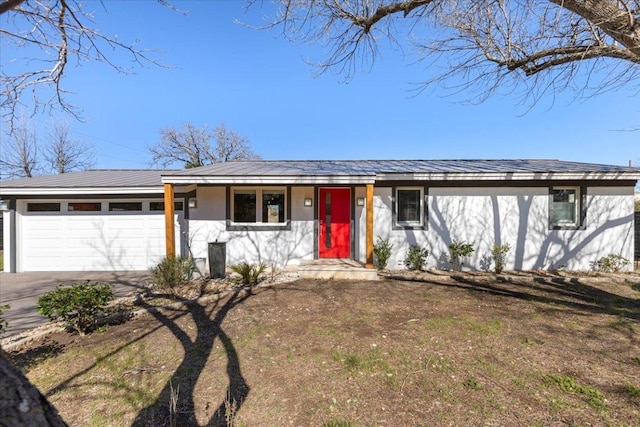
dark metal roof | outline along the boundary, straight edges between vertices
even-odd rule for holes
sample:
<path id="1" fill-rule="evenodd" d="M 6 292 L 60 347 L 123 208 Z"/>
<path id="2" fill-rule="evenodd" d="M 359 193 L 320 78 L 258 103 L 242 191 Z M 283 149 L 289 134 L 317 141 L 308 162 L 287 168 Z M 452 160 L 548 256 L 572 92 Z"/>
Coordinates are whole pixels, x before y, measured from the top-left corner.
<path id="1" fill-rule="evenodd" d="M 498 173 L 625 173 L 630 180 L 640 178 L 640 169 L 622 166 L 574 162 L 555 160 L 526 159 L 522 160 L 336 160 L 300 160 L 280 161 L 272 160 L 250 161 L 236 161 L 183 170 L 93 170 L 4 181 L 0 181 L 0 195 L 3 189 L 54 189 L 91 188 L 162 187 L 162 176 L 171 177 L 241 177 L 316 176 L 320 177 L 339 176 L 361 176 L 374 177 L 380 174 L 408 174 L 431 173 L 457 174 Z"/>
<path id="2" fill-rule="evenodd" d="M 145 187 L 162 186 L 161 175 L 173 171 L 163 170 L 89 170 L 85 171 L 53 175 L 39 176 L 28 178 L 24 178 L 13 180 L 0 181 L 0 193 L 3 189 L 10 188 L 98 188 L 121 187 Z"/>
<path id="3" fill-rule="evenodd" d="M 577 172 L 581 173 L 594 172 L 598 173 L 621 172 L 640 173 L 640 169 L 621 166 L 541 159 L 510 159 L 508 160 L 305 160 L 277 161 L 279 160 L 238 161 L 223 163 L 175 172 L 166 172 L 163 176 L 193 176 L 197 177 L 208 176 L 374 176 L 378 174 L 446 173 L 547 173 Z"/>

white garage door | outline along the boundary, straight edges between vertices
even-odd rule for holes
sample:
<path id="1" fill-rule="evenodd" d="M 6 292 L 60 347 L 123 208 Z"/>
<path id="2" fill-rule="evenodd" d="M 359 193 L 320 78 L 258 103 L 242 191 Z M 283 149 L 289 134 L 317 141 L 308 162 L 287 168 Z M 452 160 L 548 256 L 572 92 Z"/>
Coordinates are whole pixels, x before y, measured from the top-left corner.
<path id="1" fill-rule="evenodd" d="M 136 214 L 111 212 L 107 214 L 77 214 L 60 212 L 56 214 L 23 214 L 20 219 L 21 237 L 21 271 L 108 271 L 147 270 L 158 262 L 165 254 L 164 215 L 158 213 L 150 214 L 140 213 Z M 179 230 L 176 226 L 176 251 L 180 253 Z"/>

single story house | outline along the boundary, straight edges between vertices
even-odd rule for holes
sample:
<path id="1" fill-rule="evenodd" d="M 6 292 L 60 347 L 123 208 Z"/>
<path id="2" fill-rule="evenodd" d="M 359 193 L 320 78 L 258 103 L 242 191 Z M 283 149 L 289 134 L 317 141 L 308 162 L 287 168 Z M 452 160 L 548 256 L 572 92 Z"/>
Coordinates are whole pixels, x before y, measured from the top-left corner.
<path id="1" fill-rule="evenodd" d="M 552 160 L 523 160 L 483 160 L 253 161 L 231 162 L 178 171 L 120 170 L 97 170 L 0 182 L 0 196 L 8 207 L 4 211 L 5 271 L 94 270 L 136 270 L 149 268 L 166 255 L 188 255 L 206 260 L 210 242 L 225 242 L 227 265 L 244 261 L 284 267 L 319 258 L 348 258 L 374 268 L 373 247 L 377 238 L 388 239 L 393 246 L 389 268 L 401 268 L 411 244 L 428 248 L 427 268 L 450 268 L 448 245 L 454 241 L 472 242 L 475 250 L 464 263 L 470 269 L 491 269 L 491 249 L 494 244 L 510 244 L 505 269 L 549 269 L 588 270 L 591 262 L 610 254 L 620 254 L 631 261 L 634 256 L 634 187 L 640 178 L 639 168 Z"/>

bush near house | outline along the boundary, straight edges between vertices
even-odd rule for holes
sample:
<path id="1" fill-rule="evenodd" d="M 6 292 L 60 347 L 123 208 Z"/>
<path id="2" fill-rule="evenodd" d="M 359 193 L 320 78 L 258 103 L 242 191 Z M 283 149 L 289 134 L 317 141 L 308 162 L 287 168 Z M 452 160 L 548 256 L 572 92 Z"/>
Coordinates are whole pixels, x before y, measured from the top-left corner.
<path id="1" fill-rule="evenodd" d="M 450 257 L 450 262 L 454 270 L 461 270 L 462 263 L 462 259 L 470 255 L 474 250 L 473 243 L 462 241 L 454 241 L 449 245 Z"/>
<path id="2" fill-rule="evenodd" d="M 192 273 L 195 267 L 193 258 L 187 256 L 175 257 L 170 256 L 162 259 L 156 266 L 151 268 L 152 279 L 154 284 L 163 289 L 167 289 L 173 291 L 178 287 L 182 286 L 190 282 Z"/>
<path id="3" fill-rule="evenodd" d="M 609 273 L 616 273 L 620 271 L 625 267 L 630 264 L 630 261 L 622 256 L 621 254 L 609 254 L 609 255 L 602 257 L 596 261 L 590 262 L 591 267 L 595 271 Z"/>
<path id="4" fill-rule="evenodd" d="M 420 247 L 419 245 L 411 245 L 408 251 L 404 262 L 406 267 L 410 270 L 418 271 L 422 271 L 427 258 L 429 254 L 428 249 Z"/>
<path id="5" fill-rule="evenodd" d="M 373 248 L 373 252 L 377 261 L 378 269 L 383 270 L 387 267 L 389 259 L 390 259 L 393 246 L 389 241 L 389 239 L 383 239 L 382 237 L 378 236 Z"/>
<path id="6" fill-rule="evenodd" d="M 68 285 L 58 285 L 55 290 L 46 293 L 38 299 L 37 306 L 38 311 L 52 321 L 62 320 L 66 326 L 75 330 L 82 335 L 92 330 L 96 325 L 97 315 L 104 310 L 107 304 L 115 298 L 111 285 L 106 283 L 76 283 Z"/>
<path id="7" fill-rule="evenodd" d="M 243 262 L 236 265 L 231 266 L 230 269 L 234 272 L 240 275 L 239 283 L 244 285 L 248 285 L 252 287 L 256 286 L 260 281 L 262 275 L 266 269 L 266 265 L 261 263 L 257 265 L 246 263 L 248 262 Z"/>
<path id="8" fill-rule="evenodd" d="M 505 262 L 505 258 L 511 247 L 508 243 L 500 245 L 494 244 L 491 251 L 495 266 L 494 269 L 495 273 L 499 274 L 503 271 Z"/>

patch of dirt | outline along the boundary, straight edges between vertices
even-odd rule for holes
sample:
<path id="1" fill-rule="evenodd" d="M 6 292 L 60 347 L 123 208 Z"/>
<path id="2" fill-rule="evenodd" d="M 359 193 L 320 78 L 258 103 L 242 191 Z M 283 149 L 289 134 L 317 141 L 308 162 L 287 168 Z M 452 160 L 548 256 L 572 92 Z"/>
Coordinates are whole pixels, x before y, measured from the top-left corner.
<path id="1" fill-rule="evenodd" d="M 130 321 L 84 337 L 58 332 L 11 353 L 14 362 L 25 369 L 29 378 L 44 392 L 71 426 L 100 425 L 163 426 L 174 422 L 180 426 L 231 425 L 332 425 L 379 426 L 458 425 L 640 425 L 640 274 L 602 276 L 525 273 L 497 275 L 483 273 L 387 272 L 388 277 L 376 282 L 312 281 L 273 282 L 250 291 L 230 289 L 219 301 L 213 298 L 159 308 L 146 301 L 149 311 Z"/>

